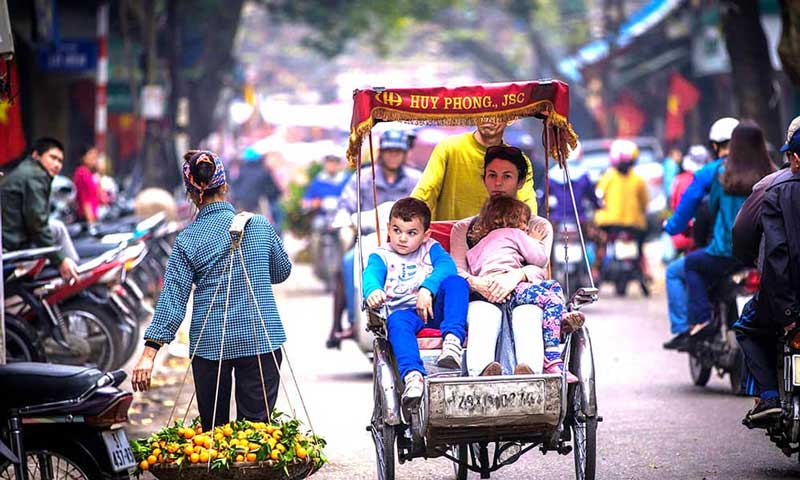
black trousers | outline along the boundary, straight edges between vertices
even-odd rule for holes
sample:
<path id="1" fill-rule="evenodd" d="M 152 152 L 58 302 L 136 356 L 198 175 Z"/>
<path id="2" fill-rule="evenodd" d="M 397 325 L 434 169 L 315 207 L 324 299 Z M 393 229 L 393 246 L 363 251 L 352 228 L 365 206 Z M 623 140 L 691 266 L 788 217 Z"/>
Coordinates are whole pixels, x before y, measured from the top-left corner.
<path id="1" fill-rule="evenodd" d="M 758 315 L 757 297 L 750 300 L 745 306 L 739 319 L 734 325 L 737 340 L 744 356 L 746 367 L 754 379 L 757 392 L 751 392 L 749 386 L 745 385 L 747 393 L 762 393 L 769 390 L 778 391 L 778 346 L 779 334 L 777 325 L 764 325 Z"/>
<path id="2" fill-rule="evenodd" d="M 264 391 L 266 393 L 270 414 L 276 402 L 280 383 L 279 369 L 276 365 L 271 352 L 263 355 L 222 360 L 216 416 L 213 422 L 213 426 L 223 425 L 230 420 L 230 405 L 232 382 L 234 375 L 236 380 L 235 395 L 237 411 L 237 420 L 267 421 L 268 417 L 264 402 Z M 219 365 L 219 361 L 208 360 L 197 356 L 192 363 L 192 368 L 198 407 L 204 431 L 212 429 L 212 420 L 214 409 L 215 390 Z M 279 367 L 282 362 L 282 350 L 278 349 L 274 353 Z M 264 383 L 262 386 L 259 368 L 259 357 L 263 371 Z"/>

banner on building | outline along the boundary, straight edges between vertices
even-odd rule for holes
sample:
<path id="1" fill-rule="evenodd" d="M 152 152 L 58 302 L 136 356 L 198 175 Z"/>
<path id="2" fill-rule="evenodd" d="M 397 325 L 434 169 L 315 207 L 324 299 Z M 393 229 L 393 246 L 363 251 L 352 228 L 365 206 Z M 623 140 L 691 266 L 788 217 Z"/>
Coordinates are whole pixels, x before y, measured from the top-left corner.
<path id="1" fill-rule="evenodd" d="M 10 65 L 10 72 L 6 72 L 11 80 L 12 92 L 10 98 L 0 97 L 0 166 L 4 165 L 17 158 L 23 154 L 26 146 L 22 122 L 18 80 L 16 67 L 16 63 L 13 61 L 4 65 Z"/>
<path id="2" fill-rule="evenodd" d="M 665 129 L 665 141 L 673 141 L 682 139 L 685 133 L 685 115 L 696 106 L 700 98 L 700 92 L 695 86 L 676 71 L 670 78 L 667 102 Z"/>
<path id="3" fill-rule="evenodd" d="M 617 136 L 622 137 L 634 137 L 640 134 L 646 119 L 644 114 L 630 94 L 625 92 L 620 95 L 618 100 L 612 108 L 616 121 L 617 129 Z"/>

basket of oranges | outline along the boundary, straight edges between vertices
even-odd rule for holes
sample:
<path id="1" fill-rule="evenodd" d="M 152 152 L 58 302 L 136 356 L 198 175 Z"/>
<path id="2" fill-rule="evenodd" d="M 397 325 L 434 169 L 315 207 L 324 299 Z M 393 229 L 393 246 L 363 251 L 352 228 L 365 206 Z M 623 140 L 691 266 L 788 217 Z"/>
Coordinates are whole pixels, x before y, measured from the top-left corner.
<path id="1" fill-rule="evenodd" d="M 235 421 L 216 427 L 212 431 L 204 432 L 198 418 L 184 426 L 182 422 L 166 427 L 144 439 L 132 442 L 132 448 L 138 464 L 134 474 L 137 478 L 146 470 L 160 480 L 184 479 L 189 480 L 222 479 L 261 479 L 266 480 L 303 478 L 317 472 L 327 461 L 323 452 L 325 441 L 320 437 L 301 430 L 301 422 L 275 411 L 270 422 Z"/>

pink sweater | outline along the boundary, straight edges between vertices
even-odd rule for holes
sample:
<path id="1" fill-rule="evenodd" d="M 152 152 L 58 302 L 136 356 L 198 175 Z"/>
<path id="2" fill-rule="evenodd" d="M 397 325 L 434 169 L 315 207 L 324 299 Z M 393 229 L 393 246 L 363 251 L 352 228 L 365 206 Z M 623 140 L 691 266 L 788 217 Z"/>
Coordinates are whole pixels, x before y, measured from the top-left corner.
<path id="1" fill-rule="evenodd" d="M 459 275 L 466 277 L 471 276 L 467 259 L 467 255 L 469 248 L 467 242 L 467 234 L 470 224 L 475 217 L 470 217 L 459 221 L 453 226 L 450 236 L 450 253 L 456 265 Z M 526 265 L 522 267 L 525 273 L 527 282 L 538 283 L 547 279 L 547 269 L 536 265 Z M 552 240 L 552 228 L 546 219 L 539 217 L 532 217 L 530 225 L 543 224 L 548 230 L 548 236 L 543 243 L 545 254 L 548 258 Z"/>
<path id="2" fill-rule="evenodd" d="M 470 275 L 481 276 L 506 273 L 512 270 L 521 268 L 525 265 L 534 265 L 544 268 L 548 260 L 543 242 L 531 237 L 525 232 L 517 228 L 502 228 L 491 231 L 471 249 L 467 251 L 466 257 Z"/>

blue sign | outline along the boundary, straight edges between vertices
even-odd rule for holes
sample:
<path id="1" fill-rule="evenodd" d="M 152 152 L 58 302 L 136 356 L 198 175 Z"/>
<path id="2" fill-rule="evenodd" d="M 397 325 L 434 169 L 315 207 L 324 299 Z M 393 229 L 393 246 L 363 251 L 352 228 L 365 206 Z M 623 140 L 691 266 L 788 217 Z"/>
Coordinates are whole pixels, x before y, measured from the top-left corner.
<path id="1" fill-rule="evenodd" d="M 38 52 L 38 67 L 40 71 L 59 72 L 71 72 L 75 73 L 95 70 L 97 65 L 98 49 L 96 40 L 92 39 L 75 39 L 73 40 L 62 40 L 56 45 L 48 49 L 43 49 Z"/>

